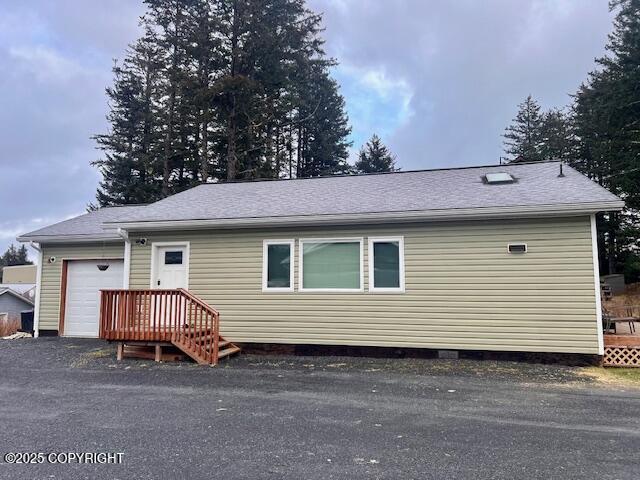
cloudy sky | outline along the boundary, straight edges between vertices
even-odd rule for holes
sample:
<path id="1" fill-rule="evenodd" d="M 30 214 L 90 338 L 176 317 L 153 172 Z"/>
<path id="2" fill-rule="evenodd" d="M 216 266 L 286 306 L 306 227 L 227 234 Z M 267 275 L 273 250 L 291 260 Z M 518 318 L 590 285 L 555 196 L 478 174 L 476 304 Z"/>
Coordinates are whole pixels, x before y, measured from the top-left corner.
<path id="1" fill-rule="evenodd" d="M 516 105 L 531 93 L 544 107 L 564 106 L 594 65 L 594 58 L 601 55 L 612 20 L 605 0 L 309 0 L 309 7 L 324 14 L 326 50 L 341 63 L 334 73 L 341 85 L 353 130 L 354 151 L 376 131 L 396 154 L 401 168 L 412 169 L 497 163 L 502 148 L 500 135 L 515 113 Z M 82 213 L 94 197 L 99 176 L 90 163 L 98 157 L 90 135 L 106 131 L 107 105 L 103 89 L 110 84 L 112 63 L 139 34 L 138 19 L 144 8 L 138 0 L 31 0 L 27 2 L 0 0 L 0 245 L 2 251 L 19 234 Z"/>

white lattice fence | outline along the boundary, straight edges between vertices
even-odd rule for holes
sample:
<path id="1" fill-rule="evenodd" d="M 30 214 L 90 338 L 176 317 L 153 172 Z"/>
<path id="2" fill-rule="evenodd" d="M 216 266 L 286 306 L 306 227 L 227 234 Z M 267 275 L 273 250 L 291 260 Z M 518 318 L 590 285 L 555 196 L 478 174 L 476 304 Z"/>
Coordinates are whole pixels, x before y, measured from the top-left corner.
<path id="1" fill-rule="evenodd" d="M 610 346 L 612 347 L 605 347 L 603 362 L 604 366 L 629 367 L 640 367 L 640 347 Z"/>

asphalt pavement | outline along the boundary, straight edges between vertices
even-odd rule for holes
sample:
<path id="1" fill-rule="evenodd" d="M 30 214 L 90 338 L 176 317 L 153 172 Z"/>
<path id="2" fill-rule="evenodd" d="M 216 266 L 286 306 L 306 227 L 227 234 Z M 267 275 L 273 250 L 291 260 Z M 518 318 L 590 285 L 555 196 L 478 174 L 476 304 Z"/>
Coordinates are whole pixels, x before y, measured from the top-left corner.
<path id="1" fill-rule="evenodd" d="M 212 368 L 186 363 L 159 364 L 138 360 L 116 361 L 113 347 L 99 341 L 43 338 L 0 342 L 0 478 L 184 479 L 211 478 L 244 479 L 588 479 L 640 479 L 640 389 L 604 385 L 584 376 L 576 367 L 521 364 L 511 362 L 240 355 Z M 119 454 L 121 463 L 77 463 L 72 455 L 85 454 Z M 10 464 L 1 460 L 6 454 L 29 452 L 42 455 L 29 458 L 36 463 Z"/>

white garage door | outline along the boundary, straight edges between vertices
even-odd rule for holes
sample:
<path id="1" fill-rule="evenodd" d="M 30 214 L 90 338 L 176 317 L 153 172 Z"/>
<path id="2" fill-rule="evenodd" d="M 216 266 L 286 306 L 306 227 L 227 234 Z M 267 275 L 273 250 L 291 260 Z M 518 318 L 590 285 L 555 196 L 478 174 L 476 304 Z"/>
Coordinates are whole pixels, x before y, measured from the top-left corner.
<path id="1" fill-rule="evenodd" d="M 95 261 L 74 260 L 68 262 L 64 330 L 64 336 L 91 337 L 97 337 L 99 333 L 99 321 L 100 289 L 118 289 L 123 287 L 123 260 Z M 109 265 L 107 269 L 103 271 L 97 269 L 99 265 Z"/>

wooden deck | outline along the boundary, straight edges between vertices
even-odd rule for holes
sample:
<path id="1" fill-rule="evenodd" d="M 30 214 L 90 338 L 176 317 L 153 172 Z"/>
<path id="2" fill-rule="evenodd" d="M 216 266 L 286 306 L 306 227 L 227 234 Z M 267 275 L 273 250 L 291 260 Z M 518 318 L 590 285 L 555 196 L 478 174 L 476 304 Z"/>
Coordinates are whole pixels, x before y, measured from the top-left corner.
<path id="1" fill-rule="evenodd" d="M 632 333 L 627 323 L 621 323 L 616 326 L 616 334 L 604 334 L 604 352 L 603 365 L 615 367 L 640 367 L 640 322 L 635 323 L 636 330 Z"/>
<path id="2" fill-rule="evenodd" d="M 220 358 L 237 352 L 241 349 L 219 335 L 220 316 L 216 309 L 184 289 L 168 290 L 157 290 L 102 290 L 101 295 L 100 324 L 100 338 L 119 342 L 119 352 L 124 351 L 124 345 L 143 342 L 150 343 L 154 342 L 159 346 L 163 343 L 169 343 L 175 346 L 198 363 L 215 365 Z"/>

